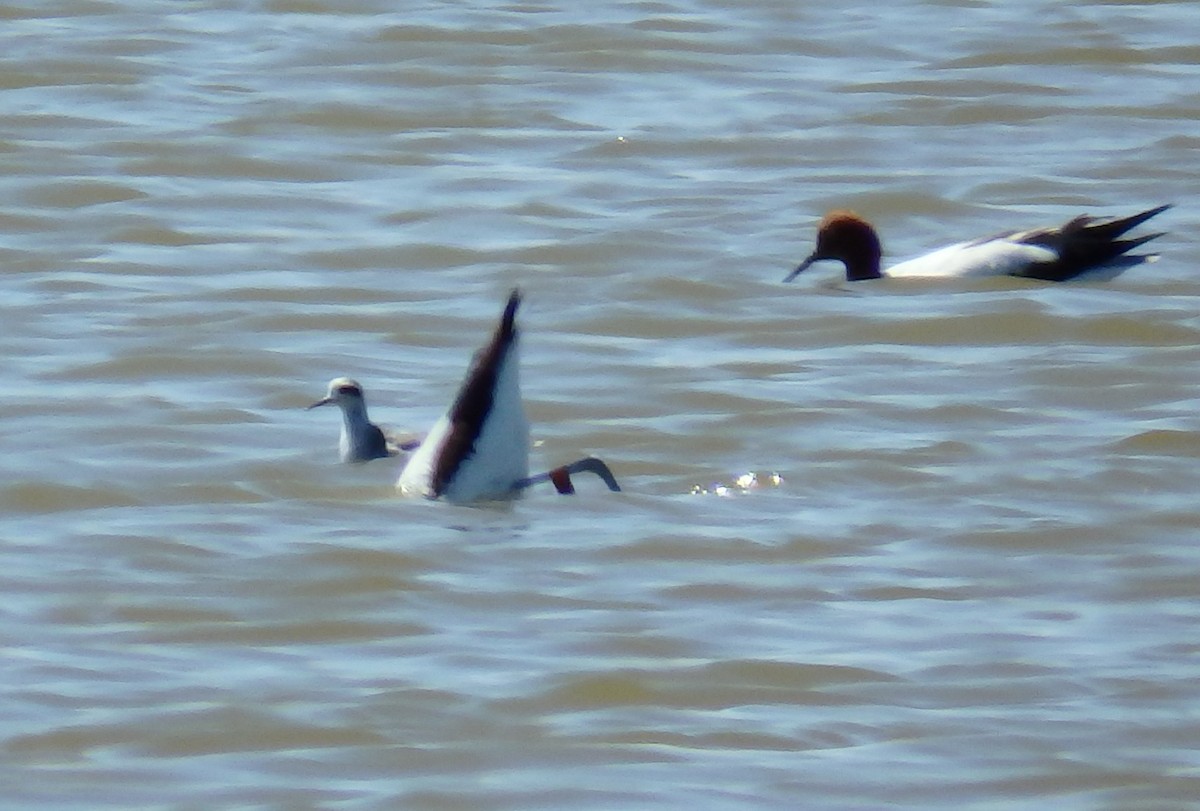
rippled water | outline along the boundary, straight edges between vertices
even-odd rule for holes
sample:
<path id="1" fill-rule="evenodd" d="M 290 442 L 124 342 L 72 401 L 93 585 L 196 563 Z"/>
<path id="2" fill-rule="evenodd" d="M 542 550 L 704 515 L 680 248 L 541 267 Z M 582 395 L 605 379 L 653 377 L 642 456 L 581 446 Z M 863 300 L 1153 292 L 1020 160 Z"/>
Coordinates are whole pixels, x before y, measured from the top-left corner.
<path id="1" fill-rule="evenodd" d="M 697 808 L 1190 809 L 1200 802 L 1200 551 L 1200 258 L 1194 190 L 1200 186 L 1200 58 L 1193 3 L 919 2 L 825 6 L 770 0 L 732 5 L 686 0 L 593 4 L 282 0 L 252 2 L 0 2 L 0 254 L 2 451 L 2 805 L 14 808 L 528 809 Z M 362 380 L 377 420 L 421 431 L 440 413 L 512 285 L 524 288 L 524 382 L 538 469 L 591 452 L 608 460 L 628 492 L 616 496 L 583 479 L 575 499 L 541 491 L 505 509 L 399 500 L 390 464 L 338 465 L 336 415 L 303 410 L 337 374 Z M 991 231 L 1143 209 L 1162 202 L 1160 260 L 1104 282 L 844 285 L 829 266 L 782 286 L 825 208 L 851 205 L 878 223 L 893 258 Z"/>

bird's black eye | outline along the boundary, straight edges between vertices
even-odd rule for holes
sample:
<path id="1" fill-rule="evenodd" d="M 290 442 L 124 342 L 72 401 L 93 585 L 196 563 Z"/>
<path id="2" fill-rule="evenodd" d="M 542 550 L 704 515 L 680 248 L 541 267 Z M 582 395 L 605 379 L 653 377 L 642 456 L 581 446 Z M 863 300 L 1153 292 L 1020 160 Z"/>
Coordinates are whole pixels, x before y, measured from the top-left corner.
<path id="1" fill-rule="evenodd" d="M 339 394 L 353 396 L 361 396 L 361 391 L 359 387 L 351 385 L 344 385 L 337 387 L 336 392 Z"/>

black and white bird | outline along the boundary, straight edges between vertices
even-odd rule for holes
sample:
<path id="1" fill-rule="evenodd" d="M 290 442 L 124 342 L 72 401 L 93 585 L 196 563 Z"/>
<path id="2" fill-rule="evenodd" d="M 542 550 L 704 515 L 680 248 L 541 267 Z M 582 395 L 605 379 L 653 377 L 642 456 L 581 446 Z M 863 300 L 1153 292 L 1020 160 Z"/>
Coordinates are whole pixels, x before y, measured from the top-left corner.
<path id="1" fill-rule="evenodd" d="M 858 281 L 885 278 L 953 278 L 1006 275 L 1048 281 L 1066 281 L 1089 271 L 1106 266 L 1137 264 L 1148 257 L 1127 253 L 1162 234 L 1153 233 L 1133 238 L 1123 238 L 1126 233 L 1170 207 L 1163 205 L 1127 217 L 1101 218 L 1080 215 L 1059 226 L 1007 232 L 976 240 L 956 243 L 886 268 L 881 267 L 882 247 L 877 232 L 869 222 L 850 210 L 830 211 L 819 224 L 815 250 L 782 281 L 788 282 L 817 262 L 827 260 L 839 261 L 844 265 L 847 281 Z"/>
<path id="2" fill-rule="evenodd" d="M 621 490 L 608 467 L 601 460 L 589 457 L 532 477 L 529 473 L 530 428 L 522 403 L 519 381 L 519 332 L 514 321 L 521 299 L 519 291 L 513 290 L 489 343 L 477 354 L 450 408 L 436 423 L 406 463 L 395 486 L 402 493 L 462 502 L 511 498 L 531 486 L 549 480 L 560 493 L 574 493 L 570 473 L 593 472 L 613 491 Z"/>

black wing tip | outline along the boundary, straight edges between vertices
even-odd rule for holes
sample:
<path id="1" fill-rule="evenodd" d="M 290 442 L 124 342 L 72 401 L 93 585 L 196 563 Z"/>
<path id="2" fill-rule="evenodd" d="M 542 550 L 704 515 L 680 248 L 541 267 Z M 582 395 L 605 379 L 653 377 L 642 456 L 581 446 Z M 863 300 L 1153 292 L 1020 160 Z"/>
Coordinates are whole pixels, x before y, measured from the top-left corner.
<path id="1" fill-rule="evenodd" d="M 1131 227 L 1145 222 L 1163 212 L 1174 207 L 1174 203 L 1165 203 L 1132 216 L 1128 219 L 1131 223 Z"/>
<path id="2" fill-rule="evenodd" d="M 511 321 L 515 315 L 516 311 L 520 304 L 523 298 L 523 292 L 518 288 L 513 288 L 509 295 L 504 312 L 504 321 Z"/>
<path id="3" fill-rule="evenodd" d="M 510 293 L 507 301 L 497 329 L 498 333 L 508 339 L 516 336 L 515 316 L 523 297 L 522 291 L 518 288 L 514 288 Z"/>
<path id="4" fill-rule="evenodd" d="M 1157 238 L 1164 236 L 1167 232 L 1155 232 L 1137 238 L 1117 240 L 1113 243 L 1120 247 L 1121 253 L 1125 253 Z"/>
<path id="5" fill-rule="evenodd" d="M 1122 218 L 1114 218 L 1096 223 L 1096 227 L 1107 233 L 1113 240 L 1174 206 L 1171 202 Z"/>

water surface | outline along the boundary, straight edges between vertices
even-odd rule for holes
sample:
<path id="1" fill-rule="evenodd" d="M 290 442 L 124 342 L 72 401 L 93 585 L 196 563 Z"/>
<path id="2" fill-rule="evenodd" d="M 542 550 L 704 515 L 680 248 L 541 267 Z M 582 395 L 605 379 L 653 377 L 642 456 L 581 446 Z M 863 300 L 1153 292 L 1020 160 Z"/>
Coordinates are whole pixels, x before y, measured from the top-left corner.
<path id="1" fill-rule="evenodd" d="M 3 795 L 10 808 L 533 809 L 1194 808 L 1200 789 L 1198 693 L 1200 258 L 1195 207 L 1200 110 L 1194 3 L 907 2 L 823 7 L 769 0 L 735 5 L 680 0 L 589 5 L 283 1 L 239 3 L 58 2 L 0 4 L 0 234 L 2 462 Z M 339 374 L 362 380 L 377 420 L 420 431 L 437 418 L 513 285 L 525 290 L 523 380 L 540 469 L 589 453 L 608 459 L 627 491 L 616 496 L 583 479 L 575 499 L 540 492 L 508 507 L 469 508 L 397 499 L 392 465 L 339 466 L 335 414 L 302 410 Z M 931 285 L 844 285 L 829 266 L 782 286 L 826 208 L 849 205 L 878 223 L 891 258 L 993 231 L 1138 210 L 1164 202 L 1158 260 L 1114 278 L 1056 286 L 1013 280 Z"/>

